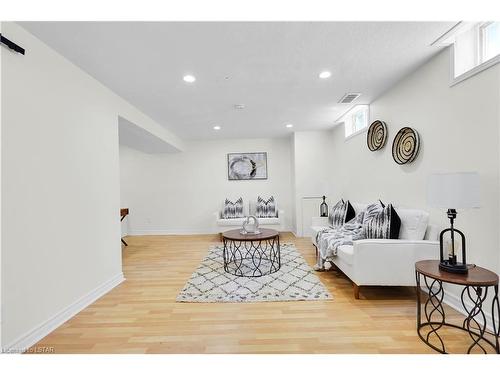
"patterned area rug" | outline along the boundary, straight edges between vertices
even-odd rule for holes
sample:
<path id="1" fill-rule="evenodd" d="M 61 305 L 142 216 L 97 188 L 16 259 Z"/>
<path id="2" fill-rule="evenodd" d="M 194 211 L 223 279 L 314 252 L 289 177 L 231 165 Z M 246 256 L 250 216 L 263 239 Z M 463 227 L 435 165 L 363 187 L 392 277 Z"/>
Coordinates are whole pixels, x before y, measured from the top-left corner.
<path id="1" fill-rule="evenodd" d="M 193 274 L 177 297 L 177 302 L 244 302 L 318 300 L 333 299 L 330 294 L 311 268 L 293 245 L 289 244 L 281 244 L 281 269 L 273 274 L 259 277 L 238 277 L 225 272 L 223 266 L 223 246 L 219 245 L 210 247 L 208 254 Z"/>

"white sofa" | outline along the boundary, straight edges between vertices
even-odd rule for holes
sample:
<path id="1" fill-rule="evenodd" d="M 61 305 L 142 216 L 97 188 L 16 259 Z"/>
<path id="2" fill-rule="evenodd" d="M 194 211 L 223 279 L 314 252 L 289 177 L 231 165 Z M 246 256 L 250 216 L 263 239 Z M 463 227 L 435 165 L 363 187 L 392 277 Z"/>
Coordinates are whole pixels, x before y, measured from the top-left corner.
<path id="1" fill-rule="evenodd" d="M 354 286 L 354 297 L 359 300 L 359 286 L 416 286 L 414 265 L 416 261 L 427 259 L 439 259 L 438 228 L 428 225 L 429 215 L 424 210 L 395 208 L 401 220 L 399 239 L 395 240 L 389 239 L 367 239 L 354 241 L 352 245 L 345 245 L 338 248 L 337 255 L 332 261 L 344 274 L 350 278 Z M 312 222 L 312 240 L 317 252 L 316 236 L 318 232 L 328 227 L 328 217 L 313 217 Z M 359 204 L 353 204 L 356 213 L 367 205 Z"/>
<path id="2" fill-rule="evenodd" d="M 256 202 L 250 200 L 249 204 L 244 206 L 244 215 L 245 217 L 241 218 L 231 219 L 226 219 L 222 218 L 222 209 L 214 213 L 215 225 L 215 232 L 220 234 L 222 239 L 222 232 L 227 231 L 233 229 L 241 228 L 244 221 L 247 215 L 255 215 L 256 207 Z M 276 229 L 279 232 L 284 231 L 284 223 L 285 211 L 277 208 L 277 216 L 270 218 L 258 218 L 260 228 Z"/>

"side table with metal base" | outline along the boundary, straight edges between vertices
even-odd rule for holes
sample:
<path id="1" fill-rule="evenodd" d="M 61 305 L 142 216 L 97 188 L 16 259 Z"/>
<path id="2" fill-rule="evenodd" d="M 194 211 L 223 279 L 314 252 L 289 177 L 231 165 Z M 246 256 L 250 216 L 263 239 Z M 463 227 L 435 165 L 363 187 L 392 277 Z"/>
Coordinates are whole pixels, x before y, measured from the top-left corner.
<path id="1" fill-rule="evenodd" d="M 129 213 L 129 209 L 127 208 L 121 208 L 120 211 L 120 215 L 121 217 L 120 222 L 122 222 Z M 121 237 L 121 241 L 125 246 L 129 246 L 128 245 L 124 239 L 122 238 Z"/>
<path id="2" fill-rule="evenodd" d="M 439 260 L 424 260 L 415 263 L 417 290 L 417 332 L 421 340 L 435 350 L 443 354 L 447 353 L 444 341 L 439 334 L 439 329 L 444 326 L 456 328 L 467 332 L 472 341 L 467 351 L 468 355 L 473 350 L 477 352 L 487 353 L 486 347 L 490 346 L 496 353 L 500 354 L 499 338 L 500 334 L 500 309 L 498 291 L 499 278 L 497 274 L 481 267 L 472 267 L 467 274 L 458 274 L 439 270 Z M 447 322 L 443 304 L 444 294 L 443 283 L 447 283 L 464 286 L 461 296 L 461 303 L 467 314 L 461 326 Z M 490 286 L 493 290 L 493 298 L 491 310 L 491 315 L 493 332 L 488 332 L 486 316 L 483 308 Z M 421 299 L 421 276 L 428 290 L 428 297 L 422 308 Z M 424 326 L 431 329 L 426 333 L 422 333 Z M 430 342 L 432 338 L 437 339 L 436 346 Z"/>
<path id="3" fill-rule="evenodd" d="M 260 234 L 243 234 L 238 230 L 231 230 L 223 233 L 223 258 L 225 271 L 236 276 L 245 277 L 258 277 L 271 274 L 278 271 L 281 267 L 280 244 L 279 233 L 271 229 L 262 229 Z"/>

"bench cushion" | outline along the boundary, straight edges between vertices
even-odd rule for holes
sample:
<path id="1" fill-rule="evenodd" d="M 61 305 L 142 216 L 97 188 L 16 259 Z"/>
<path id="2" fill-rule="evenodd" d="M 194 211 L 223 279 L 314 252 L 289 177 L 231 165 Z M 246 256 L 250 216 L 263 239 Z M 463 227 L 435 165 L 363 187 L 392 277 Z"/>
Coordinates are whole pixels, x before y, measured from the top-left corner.
<path id="1" fill-rule="evenodd" d="M 244 221 L 247 218 L 237 218 L 233 219 L 218 219 L 217 221 L 217 225 L 222 226 L 242 226 Z M 280 218 L 276 217 L 272 217 L 274 218 L 258 218 L 259 225 L 279 225 L 280 223 Z"/>
<path id="2" fill-rule="evenodd" d="M 219 219 L 217 220 L 217 224 L 220 226 L 242 226 L 246 218 L 234 218 L 232 219 Z"/>

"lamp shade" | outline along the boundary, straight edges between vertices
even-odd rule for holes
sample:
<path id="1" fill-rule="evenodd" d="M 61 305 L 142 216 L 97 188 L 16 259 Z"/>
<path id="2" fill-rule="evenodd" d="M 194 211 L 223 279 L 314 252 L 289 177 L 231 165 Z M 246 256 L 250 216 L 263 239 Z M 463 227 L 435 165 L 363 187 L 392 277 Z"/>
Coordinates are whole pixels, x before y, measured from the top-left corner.
<path id="1" fill-rule="evenodd" d="M 480 182 L 478 172 L 461 172 L 459 173 L 441 173 L 431 174 L 428 181 L 427 194 L 427 200 L 429 205 L 433 207 L 451 209 L 459 209 L 476 208 L 480 207 Z"/>

